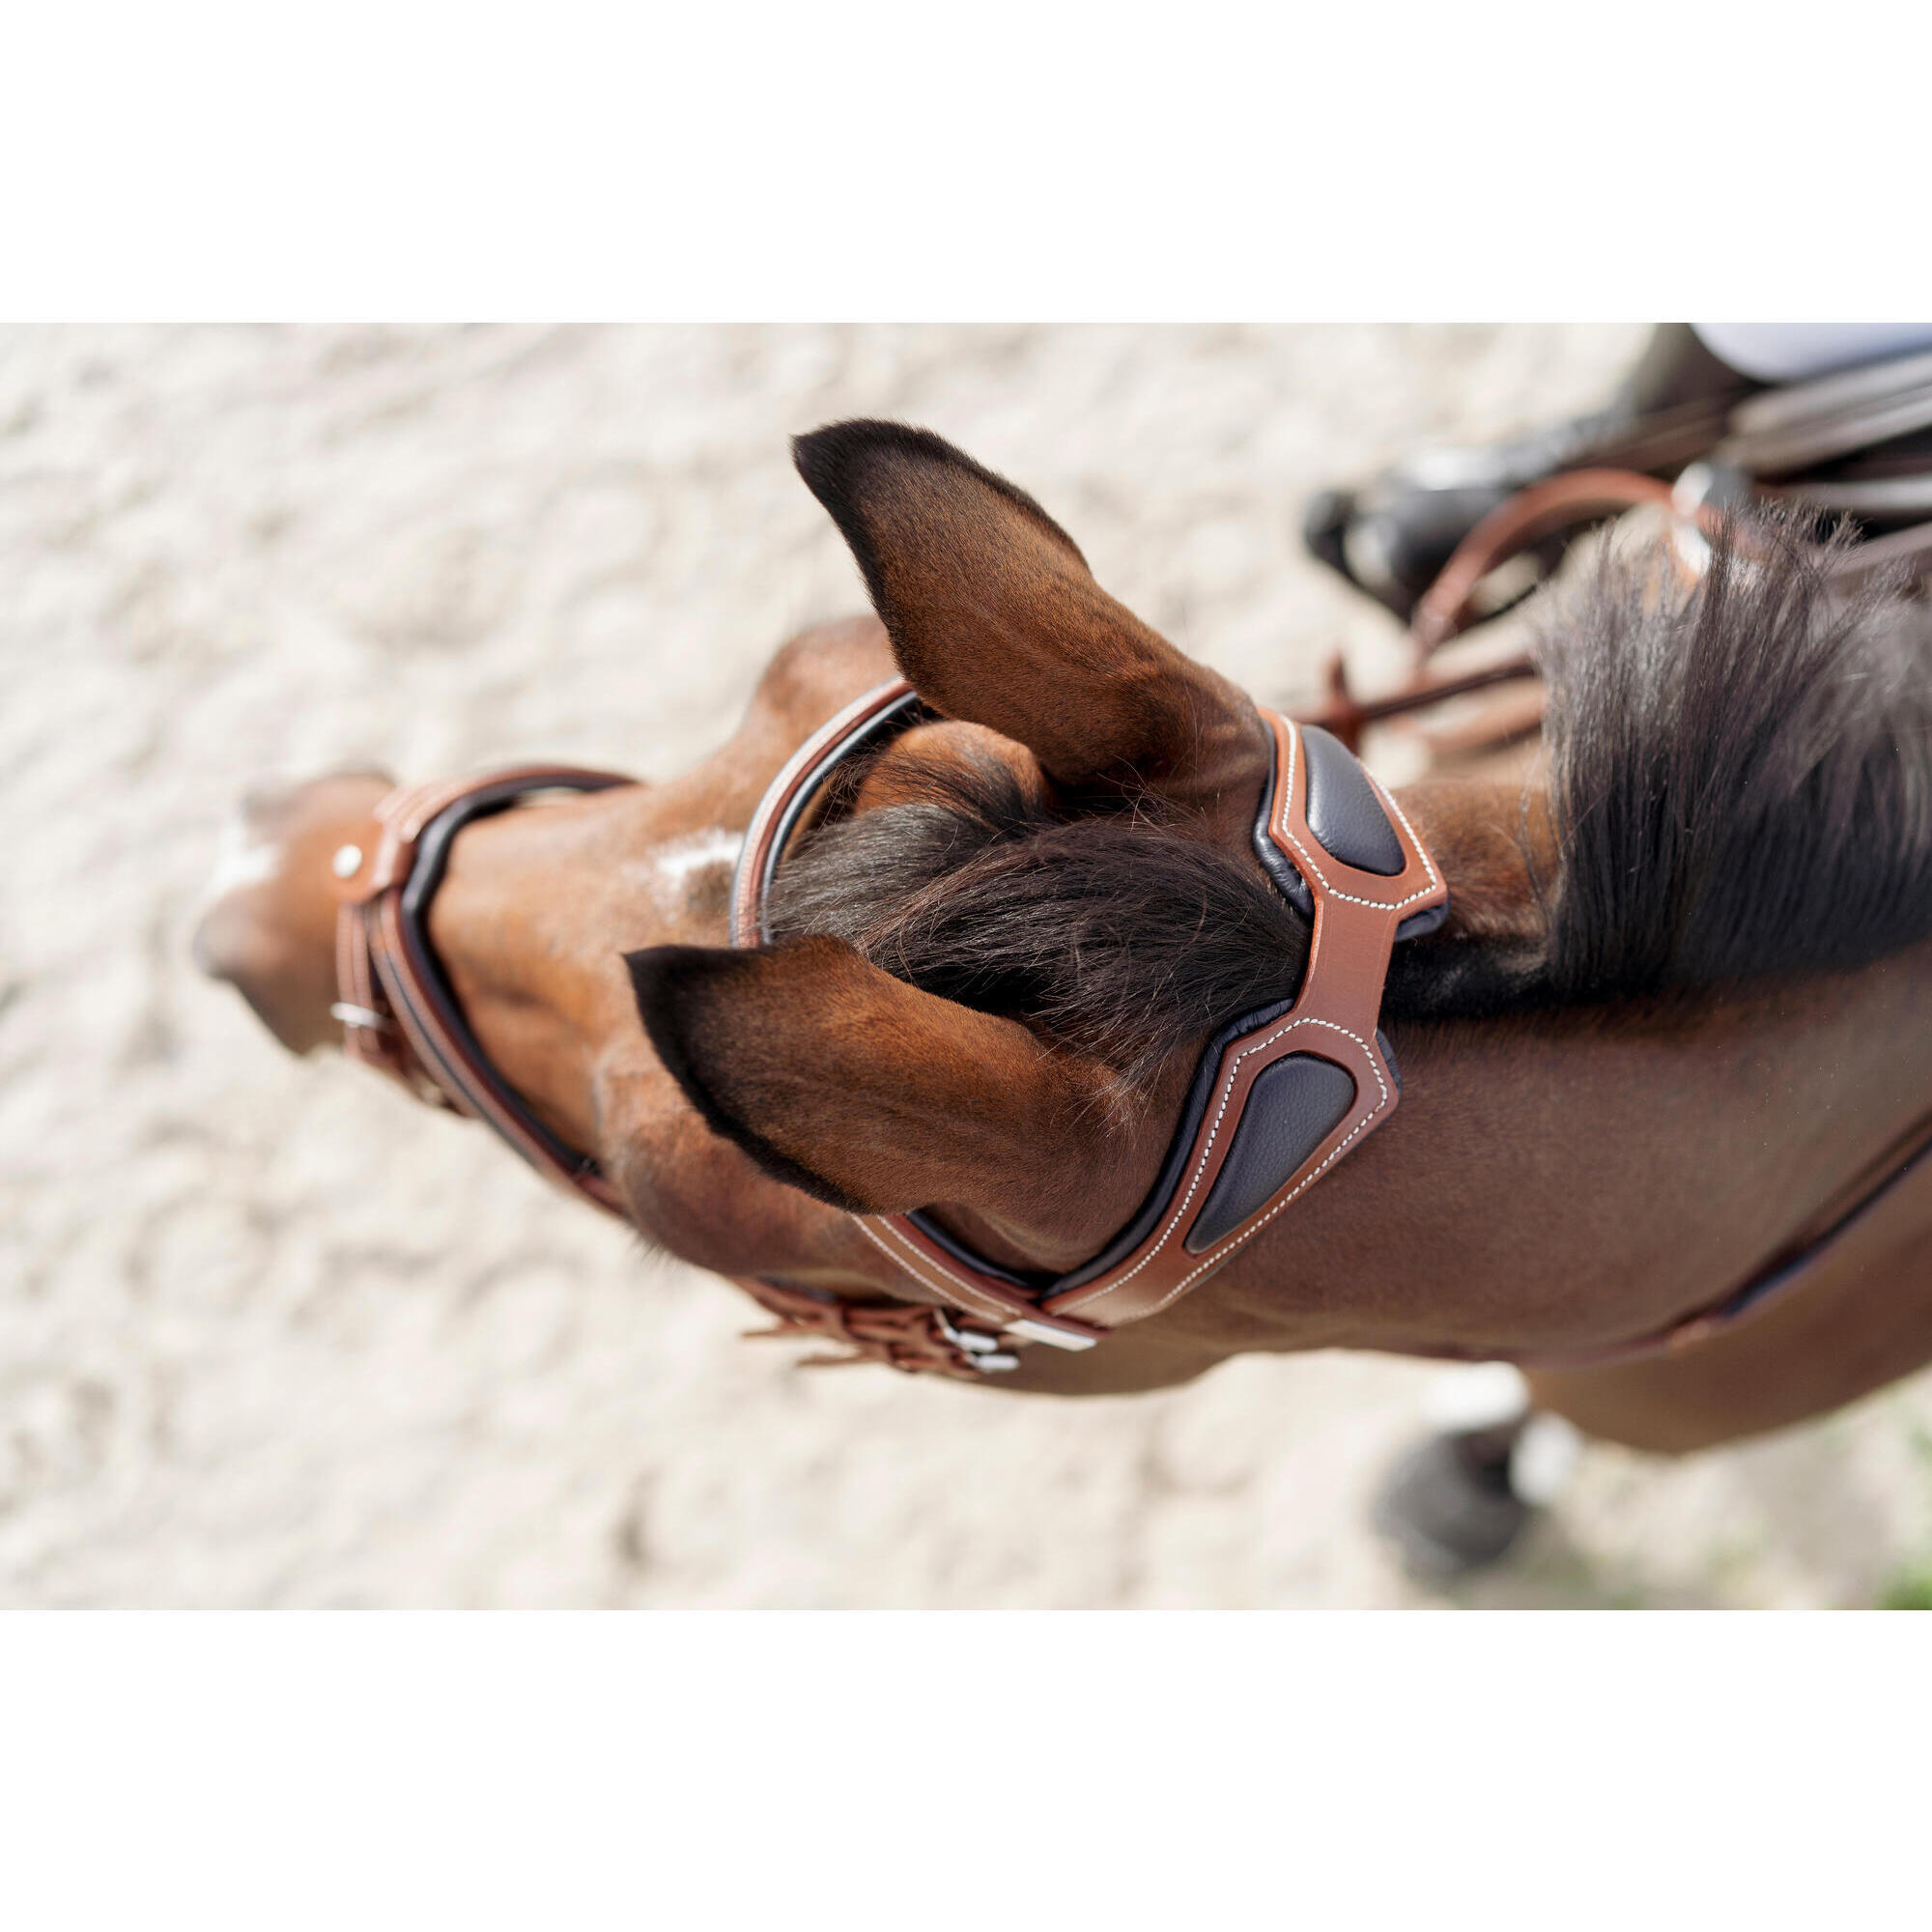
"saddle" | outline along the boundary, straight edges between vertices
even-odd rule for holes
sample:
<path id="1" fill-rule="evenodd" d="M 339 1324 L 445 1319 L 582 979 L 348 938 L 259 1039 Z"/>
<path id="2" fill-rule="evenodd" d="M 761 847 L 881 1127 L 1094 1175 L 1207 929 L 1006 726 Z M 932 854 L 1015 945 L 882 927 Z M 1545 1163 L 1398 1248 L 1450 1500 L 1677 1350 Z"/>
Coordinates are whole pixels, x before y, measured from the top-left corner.
<path id="1" fill-rule="evenodd" d="M 1322 492 L 1309 504 L 1302 536 L 1310 552 L 1408 624 L 1410 674 L 1398 688 L 1365 699 L 1354 693 L 1339 653 L 1329 666 L 1327 702 L 1310 715 L 1356 750 L 1367 726 L 1482 692 L 1493 692 L 1486 716 L 1433 738 L 1434 749 L 1453 755 L 1476 751 L 1534 727 L 1541 713 L 1532 664 L 1520 648 L 1453 670 L 1435 653 L 1510 609 L 1551 573 L 1578 529 L 1646 505 L 1708 526 L 1725 509 L 1751 502 L 1784 503 L 1855 524 L 1862 540 L 1836 567 L 1853 575 L 1889 567 L 1932 575 L 1932 355 L 1910 355 L 1787 386 L 1767 389 L 1739 378 L 1699 348 L 1683 326 L 1668 327 L 1653 352 L 1668 369 L 1648 379 L 1658 406 L 1638 408 L 1646 370 L 1605 411 L 1488 450 L 1434 452 L 1394 468 L 1362 492 Z"/>

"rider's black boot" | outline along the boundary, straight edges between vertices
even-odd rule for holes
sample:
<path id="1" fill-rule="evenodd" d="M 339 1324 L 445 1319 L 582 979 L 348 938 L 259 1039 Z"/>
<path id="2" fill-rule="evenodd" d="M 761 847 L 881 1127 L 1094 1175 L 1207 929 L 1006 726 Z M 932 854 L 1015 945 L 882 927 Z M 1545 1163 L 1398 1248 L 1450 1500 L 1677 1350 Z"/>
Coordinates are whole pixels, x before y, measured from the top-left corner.
<path id="1" fill-rule="evenodd" d="M 1398 1460 L 1384 1479 L 1373 1512 L 1375 1527 L 1397 1548 L 1406 1569 L 1420 1580 L 1440 1582 L 1493 1564 L 1510 1549 L 1532 1511 L 1512 1490 L 1509 1473 L 1514 1430 L 1466 1433 L 1444 1432 L 1416 1441 Z"/>
<path id="2" fill-rule="evenodd" d="M 1329 490 L 1319 493 L 1306 506 L 1301 532 L 1308 551 L 1406 621 L 1457 546 L 1482 517 L 1517 492 L 1558 471 L 1601 465 L 1670 476 L 1718 441 L 1731 405 L 1757 387 L 1705 349 L 1688 324 L 1659 325 L 1642 357 L 1604 409 L 1487 448 L 1437 450 L 1398 463 L 1359 491 Z"/>

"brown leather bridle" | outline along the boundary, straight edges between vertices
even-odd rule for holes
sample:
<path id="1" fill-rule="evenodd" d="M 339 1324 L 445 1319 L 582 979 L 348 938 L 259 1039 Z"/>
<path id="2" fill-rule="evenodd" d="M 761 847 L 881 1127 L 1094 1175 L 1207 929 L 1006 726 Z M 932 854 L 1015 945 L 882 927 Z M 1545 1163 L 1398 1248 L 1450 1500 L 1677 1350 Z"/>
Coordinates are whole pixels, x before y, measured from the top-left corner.
<path id="1" fill-rule="evenodd" d="M 1395 941 L 1434 927 L 1447 908 L 1448 887 L 1394 801 L 1330 734 L 1262 709 L 1273 758 L 1255 831 L 1256 855 L 1271 887 L 1297 900 L 1313 922 L 1308 962 L 1298 994 L 1240 1017 L 1209 1042 L 1155 1187 L 1128 1226 L 1085 1265 L 1047 1282 L 1030 1281 L 979 1256 L 923 1212 L 854 1216 L 856 1227 L 917 1289 L 960 1313 L 950 1333 L 982 1374 L 1016 1367 L 1013 1342 L 1084 1350 L 1115 1327 L 1157 1314 L 1200 1284 L 1391 1115 L 1401 1082 L 1376 1022 Z M 731 944 L 753 947 L 769 939 L 764 906 L 785 853 L 844 761 L 918 715 L 918 696 L 902 677 L 864 695 L 814 733 L 778 775 L 755 811 L 741 854 L 731 900 Z"/>

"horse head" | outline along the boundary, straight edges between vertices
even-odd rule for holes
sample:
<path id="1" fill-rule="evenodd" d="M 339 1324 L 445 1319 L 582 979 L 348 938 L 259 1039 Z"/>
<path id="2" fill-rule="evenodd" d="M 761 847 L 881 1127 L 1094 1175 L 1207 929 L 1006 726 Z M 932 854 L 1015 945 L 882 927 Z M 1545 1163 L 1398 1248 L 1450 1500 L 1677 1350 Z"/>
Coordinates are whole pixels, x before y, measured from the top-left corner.
<path id="1" fill-rule="evenodd" d="M 701 1264 L 818 1294 L 946 1298 L 859 1240 L 860 1220 L 918 1211 L 1024 1284 L 1079 1267 L 1150 1198 L 1207 1043 L 1234 1017 L 1295 998 L 1310 959 L 1310 918 L 1256 866 L 1255 821 L 1273 768 L 1269 726 L 1244 693 L 1177 649 L 1100 588 L 1074 542 L 1032 497 L 923 430 L 854 421 L 799 440 L 798 469 L 853 550 L 877 616 L 801 637 L 774 660 L 734 740 L 684 778 L 478 820 L 456 840 L 425 929 L 484 1053 L 560 1142 L 586 1151 L 643 1232 Z M 1399 809 L 1449 882 L 1447 922 L 1398 949 L 1379 1012 L 1408 1075 L 1404 1114 L 1184 1307 L 1115 1341 L 1113 1387 L 1170 1379 L 1246 1348 L 1361 1346 L 1477 1354 L 1557 1350 L 1666 1328 L 1810 1221 L 1913 1111 L 1927 1069 L 1887 1041 L 1928 1003 L 1926 973 L 1877 968 L 1932 934 L 1932 684 L 1915 611 L 1888 585 L 1837 595 L 1828 547 L 1767 525 L 1742 547 L 1720 532 L 1701 579 L 1687 587 L 1656 552 L 1605 567 L 1547 639 L 1548 755 L 1528 781 L 1448 781 L 1405 789 Z M 253 871 L 212 913 L 197 947 L 294 1048 L 335 1037 L 330 873 L 366 867 L 376 780 L 339 778 L 255 806 Z M 918 720 L 851 761 L 775 881 L 762 945 L 728 945 L 729 857 L 773 777 L 828 715 L 895 670 L 921 700 Z M 1077 1385 L 1030 1362 L 1020 1384 Z"/>

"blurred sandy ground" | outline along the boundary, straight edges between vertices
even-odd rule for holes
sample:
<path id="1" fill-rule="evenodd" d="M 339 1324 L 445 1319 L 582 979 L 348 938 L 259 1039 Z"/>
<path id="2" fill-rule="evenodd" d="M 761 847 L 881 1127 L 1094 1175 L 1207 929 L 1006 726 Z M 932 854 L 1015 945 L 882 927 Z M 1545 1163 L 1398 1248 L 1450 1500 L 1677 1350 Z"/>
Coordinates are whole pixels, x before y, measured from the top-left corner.
<path id="1" fill-rule="evenodd" d="M 477 1128 L 429 1116 L 338 1061 L 286 1059 L 232 995 L 194 977 L 185 947 L 222 814 L 247 781 L 372 757 L 410 777 L 534 753 L 668 776 L 723 739 L 768 653 L 800 624 L 861 605 L 857 573 L 787 464 L 789 433 L 861 412 L 926 422 L 1036 493 L 1078 536 L 1103 582 L 1180 643 L 1270 699 L 1293 699 L 1333 640 L 1386 656 L 1393 627 L 1301 557 L 1293 527 L 1306 493 L 1432 439 L 1481 437 L 1595 401 L 1643 334 L 1608 328 L 38 331 L 0 333 L 0 1602 L 19 1605 L 1389 1605 L 1436 1601 L 1403 1579 L 1363 1526 L 1376 1473 L 1412 1429 L 1428 1367 L 1363 1356 L 1236 1362 L 1183 1392 L 1074 1406 L 911 1382 L 875 1370 L 792 1371 L 787 1345 L 739 1343 L 753 1311 L 713 1279 L 643 1257 L 620 1231 L 547 1191 Z M 1593 1448 L 1561 1509 L 1505 1573 L 1452 1599 L 1490 1604 L 1864 1604 L 1932 1544 L 1932 1402 L 1922 1381 L 1788 1437 L 1671 1466 Z"/>

